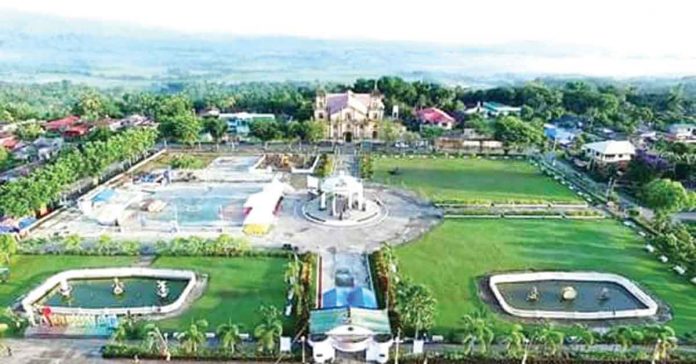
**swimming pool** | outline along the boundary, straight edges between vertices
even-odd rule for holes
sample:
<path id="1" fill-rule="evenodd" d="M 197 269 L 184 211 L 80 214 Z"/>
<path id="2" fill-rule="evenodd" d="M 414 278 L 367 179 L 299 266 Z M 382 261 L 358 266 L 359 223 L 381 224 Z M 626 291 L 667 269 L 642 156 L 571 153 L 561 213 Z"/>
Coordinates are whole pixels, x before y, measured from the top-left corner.
<path id="1" fill-rule="evenodd" d="M 249 183 L 176 183 L 158 188 L 148 198 L 164 201 L 167 206 L 160 212 L 140 212 L 142 221 L 176 222 L 181 226 L 214 226 L 239 224 L 243 218 L 243 205 L 250 194 L 260 191 L 263 187 L 259 184 Z"/>

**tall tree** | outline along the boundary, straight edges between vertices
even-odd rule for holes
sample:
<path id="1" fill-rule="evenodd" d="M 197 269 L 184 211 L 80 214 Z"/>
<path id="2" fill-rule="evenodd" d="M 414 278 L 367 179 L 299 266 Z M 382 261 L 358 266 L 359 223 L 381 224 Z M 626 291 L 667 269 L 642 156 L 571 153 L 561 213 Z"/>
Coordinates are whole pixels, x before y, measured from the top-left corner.
<path id="1" fill-rule="evenodd" d="M 543 131 L 541 129 L 530 123 L 525 122 L 514 116 L 506 116 L 497 120 L 494 125 L 494 134 L 495 138 L 504 144 L 506 153 L 511 148 L 524 148 L 539 145 L 544 141 Z"/>
<path id="2" fill-rule="evenodd" d="M 659 215 L 665 216 L 689 207 L 693 206 L 694 202 L 693 194 L 686 190 L 680 182 L 667 179 L 656 179 L 644 186 L 641 193 L 642 200 Z"/>
<path id="3" fill-rule="evenodd" d="M 227 134 L 229 126 L 226 120 L 214 117 L 204 118 L 203 127 L 204 131 L 210 134 L 217 146 L 224 136 Z"/>
<path id="4" fill-rule="evenodd" d="M 401 322 L 406 326 L 415 330 L 414 336 L 417 340 L 421 331 L 431 328 L 434 323 L 437 302 L 430 291 L 426 286 L 414 283 L 409 280 L 404 280 L 397 286 L 397 300 L 396 309 L 399 314 Z"/>

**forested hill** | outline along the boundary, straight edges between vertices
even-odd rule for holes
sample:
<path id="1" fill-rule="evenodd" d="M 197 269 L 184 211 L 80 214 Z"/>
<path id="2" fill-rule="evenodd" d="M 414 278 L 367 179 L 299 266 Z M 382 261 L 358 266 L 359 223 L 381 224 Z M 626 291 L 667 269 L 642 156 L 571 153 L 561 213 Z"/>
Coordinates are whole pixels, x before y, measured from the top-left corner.
<path id="1" fill-rule="evenodd" d="M 378 77 L 385 74 L 398 76 L 405 79 L 467 86 L 475 88 L 517 84 L 541 76 L 560 76 L 587 75 L 628 78 L 648 75 L 634 72 L 642 67 L 641 58 L 620 59 L 609 50 L 556 44 L 543 44 L 528 42 L 482 46 L 461 46 L 413 43 L 308 39 L 275 37 L 248 38 L 205 34 L 185 35 L 168 31 L 138 28 L 129 25 L 3 12 L 0 16 L 0 80 L 12 82 L 39 82 L 67 80 L 101 87 L 116 86 L 146 86 L 153 83 L 203 81 L 234 83 L 256 81 L 322 81 L 351 82 L 360 77 Z M 578 57 L 590 57 L 604 66 L 576 68 Z M 660 76 L 678 80 L 688 73 L 670 70 L 657 70 Z M 685 64 L 671 55 L 668 64 Z"/>

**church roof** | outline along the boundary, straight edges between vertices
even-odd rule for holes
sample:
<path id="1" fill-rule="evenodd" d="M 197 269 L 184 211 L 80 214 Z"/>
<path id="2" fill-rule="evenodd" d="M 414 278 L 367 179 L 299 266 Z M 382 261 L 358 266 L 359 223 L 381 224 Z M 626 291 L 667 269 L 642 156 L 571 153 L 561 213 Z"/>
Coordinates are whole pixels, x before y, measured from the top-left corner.
<path id="1" fill-rule="evenodd" d="M 337 93 L 327 94 L 326 101 L 330 115 L 336 113 L 346 108 L 350 107 L 354 108 L 363 113 L 367 113 L 371 99 L 371 95 L 366 93 L 353 93 L 350 91 L 343 93 Z"/>

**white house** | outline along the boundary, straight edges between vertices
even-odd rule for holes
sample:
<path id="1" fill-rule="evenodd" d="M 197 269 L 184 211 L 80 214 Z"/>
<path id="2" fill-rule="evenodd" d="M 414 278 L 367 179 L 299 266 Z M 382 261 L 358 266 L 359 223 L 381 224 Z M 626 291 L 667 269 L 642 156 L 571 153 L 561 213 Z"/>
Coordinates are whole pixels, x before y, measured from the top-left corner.
<path id="1" fill-rule="evenodd" d="M 696 125 L 692 124 L 672 124 L 668 130 L 670 139 L 676 141 L 685 142 L 687 143 L 696 142 Z"/>
<path id="2" fill-rule="evenodd" d="M 622 141 L 608 140 L 600 142 L 589 143 L 582 146 L 582 149 L 586 156 L 596 162 L 603 163 L 613 163 L 630 161 L 636 152 L 635 147 L 628 141 Z"/>

